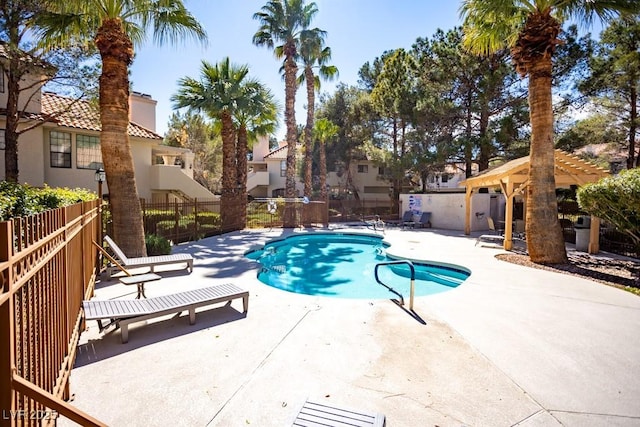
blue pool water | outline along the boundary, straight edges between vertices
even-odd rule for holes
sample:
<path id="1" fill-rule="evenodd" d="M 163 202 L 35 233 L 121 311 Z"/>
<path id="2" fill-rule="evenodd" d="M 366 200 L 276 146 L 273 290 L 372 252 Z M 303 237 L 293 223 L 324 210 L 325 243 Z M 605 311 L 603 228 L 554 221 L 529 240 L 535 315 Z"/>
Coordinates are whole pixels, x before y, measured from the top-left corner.
<path id="1" fill-rule="evenodd" d="M 312 233 L 301 235 L 291 236 L 287 238 L 270 242 L 260 249 L 248 252 L 246 256 L 260 263 L 262 267 L 258 274 L 258 279 L 265 284 L 282 290 L 304 294 L 346 298 L 387 299 L 398 297 L 376 282 L 373 272 L 377 263 L 392 261 L 386 254 L 387 244 L 378 236 L 330 233 Z M 415 296 L 423 296 L 451 290 L 460 284 L 469 276 L 469 272 L 463 268 L 415 263 Z M 407 299 L 410 292 L 410 268 L 405 264 L 380 267 L 378 273 L 382 282 L 391 287 Z"/>

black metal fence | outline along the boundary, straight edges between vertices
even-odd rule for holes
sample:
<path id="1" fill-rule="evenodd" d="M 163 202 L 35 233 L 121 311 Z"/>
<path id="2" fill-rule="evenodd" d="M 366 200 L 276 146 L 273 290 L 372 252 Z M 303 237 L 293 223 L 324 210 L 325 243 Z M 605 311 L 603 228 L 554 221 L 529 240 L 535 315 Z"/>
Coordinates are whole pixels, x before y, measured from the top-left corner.
<path id="1" fill-rule="evenodd" d="M 383 219 L 397 219 L 397 214 L 392 214 L 392 205 L 390 200 L 343 200 L 337 199 L 329 201 L 328 212 L 329 222 L 341 222 L 360 221 L 377 215 Z"/>
<path id="2" fill-rule="evenodd" d="M 328 206 L 324 202 L 299 199 L 290 199 L 275 198 L 252 200 L 246 205 L 247 213 L 245 226 L 240 217 L 223 226 L 220 215 L 220 200 L 197 200 L 186 202 L 163 202 L 159 203 L 144 201 L 142 203 L 144 225 L 146 234 L 153 234 L 167 238 L 175 243 L 186 242 L 245 228 L 284 228 L 285 209 L 291 209 L 293 213 L 292 227 L 306 227 L 325 226 L 332 222 L 362 221 L 378 215 L 383 219 L 397 219 L 397 214 L 392 213 L 390 200 L 330 200 Z M 625 234 L 618 231 L 610 225 L 603 222 L 600 233 L 600 246 L 602 250 L 623 255 L 637 257 L 633 241 Z M 572 201 L 563 201 L 558 204 L 558 215 L 566 242 L 575 243 L 575 224 L 580 216 L 586 215 L 579 210 L 577 203 Z M 107 206 L 104 210 L 104 224 L 107 234 L 111 231 L 110 213 Z M 236 213 L 239 206 L 231 206 Z"/>
<path id="3" fill-rule="evenodd" d="M 602 221 L 599 235 L 600 249 L 612 253 L 633 257 L 638 257 L 639 255 L 630 236 L 617 230 L 612 224 Z M 580 210 L 577 201 L 566 200 L 558 202 L 558 216 L 566 242 L 575 243 L 576 239 L 575 225 L 580 217 L 588 216 L 588 214 Z"/>
<path id="4" fill-rule="evenodd" d="M 199 200 L 179 202 L 156 202 L 142 201 L 143 219 L 145 234 L 152 234 L 166 238 L 176 243 L 186 242 L 245 228 L 279 228 L 284 227 L 284 215 L 286 209 L 291 209 L 293 216 L 292 227 L 315 226 L 328 225 L 327 210 L 325 202 L 296 199 L 289 200 L 274 198 L 276 199 L 259 199 L 251 201 L 246 204 L 247 214 L 246 226 L 240 217 L 234 217 L 230 223 L 223 224 L 221 218 L 221 205 L 219 200 Z M 105 207 L 103 211 L 105 233 L 112 234 L 109 207 Z M 227 208 L 237 212 L 244 207 L 244 204 L 227 204 Z"/>

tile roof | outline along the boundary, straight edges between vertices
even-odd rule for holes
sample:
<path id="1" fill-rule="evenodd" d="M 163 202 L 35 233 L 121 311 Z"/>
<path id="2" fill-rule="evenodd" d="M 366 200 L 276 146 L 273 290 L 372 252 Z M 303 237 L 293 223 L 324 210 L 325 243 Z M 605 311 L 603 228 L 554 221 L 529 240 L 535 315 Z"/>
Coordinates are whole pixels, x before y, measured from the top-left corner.
<path id="1" fill-rule="evenodd" d="M 44 70 L 49 71 L 54 71 L 55 67 L 51 64 L 41 59 L 22 50 L 18 51 L 19 58 L 18 59 L 24 63 L 28 63 L 32 66 L 38 67 Z M 0 57 L 5 59 L 9 59 L 11 55 L 9 51 L 8 43 L 0 40 Z"/>
<path id="2" fill-rule="evenodd" d="M 56 123 L 60 126 L 86 130 L 100 131 L 101 127 L 99 115 L 99 111 L 90 102 L 82 100 L 76 100 L 48 92 L 42 93 L 41 106 L 42 110 L 41 119 Z M 157 140 L 162 139 L 161 136 L 150 130 L 133 122 L 129 122 L 128 131 L 129 136 L 133 136 L 143 138 Z"/>
<path id="3" fill-rule="evenodd" d="M 263 157 L 266 159 L 286 159 L 288 150 L 287 149 L 288 146 L 285 144 L 271 151 L 266 155 Z M 302 145 L 298 144 L 297 143 L 296 150 L 296 154 L 299 154 L 301 149 L 302 149 Z"/>

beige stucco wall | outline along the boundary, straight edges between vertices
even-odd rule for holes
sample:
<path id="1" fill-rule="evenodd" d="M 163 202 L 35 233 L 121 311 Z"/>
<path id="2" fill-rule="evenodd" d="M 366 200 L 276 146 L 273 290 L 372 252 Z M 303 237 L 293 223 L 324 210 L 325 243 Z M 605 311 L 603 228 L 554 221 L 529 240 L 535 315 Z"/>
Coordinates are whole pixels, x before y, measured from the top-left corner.
<path id="1" fill-rule="evenodd" d="M 253 162 L 263 162 L 264 158 L 269 152 L 269 140 L 267 136 L 260 136 L 254 144 L 252 149 L 253 157 Z"/>
<path id="2" fill-rule="evenodd" d="M 18 107 L 19 111 L 24 111 L 32 113 L 41 113 L 41 93 L 40 91 L 41 85 L 37 83 L 34 87 L 28 88 L 38 81 L 31 76 L 31 74 L 26 74 L 24 78 L 21 80 L 20 87 L 23 88 L 19 96 Z M 0 93 L 0 105 L 2 108 L 6 108 L 8 95 L 7 90 L 6 76 L 3 76 L 4 80 L 3 79 L 4 84 Z"/>
<path id="3" fill-rule="evenodd" d="M 404 194 L 400 195 L 400 216 L 404 211 L 411 210 L 414 212 L 414 219 L 418 220 L 422 212 L 432 212 L 431 219 L 432 226 L 436 228 L 454 230 L 464 230 L 465 222 L 465 193 L 433 193 L 431 194 Z M 488 229 L 486 218 L 490 215 L 490 201 L 492 196 L 496 198 L 496 194 L 482 193 L 477 193 L 472 195 L 471 204 L 471 231 L 483 231 Z M 504 204 L 504 197 L 498 195 L 499 201 Z"/>
<path id="4" fill-rule="evenodd" d="M 155 132 L 156 130 L 156 109 L 157 101 L 153 100 L 150 95 L 144 94 L 137 92 L 131 92 L 129 99 L 130 122 L 131 121 Z"/>
<path id="5" fill-rule="evenodd" d="M 358 161 L 351 164 L 350 169 L 353 184 L 356 189 L 361 200 L 372 200 L 389 201 L 389 182 L 385 180 L 378 174 L 379 168 L 371 161 Z M 347 184 L 347 174 L 345 170 L 340 177 L 336 172 L 329 172 L 327 175 L 327 184 L 333 188 L 345 188 Z M 362 172 L 358 172 L 358 165 L 366 165 L 368 170 L 366 173 Z M 374 189 L 377 191 L 369 191 Z"/>
<path id="6" fill-rule="evenodd" d="M 19 154 L 20 182 L 25 182 L 38 187 L 46 184 L 52 187 L 85 188 L 91 191 L 97 191 L 99 185 L 95 180 L 95 169 L 78 169 L 76 162 L 76 133 L 99 136 L 99 132 L 84 131 L 76 132 L 70 128 L 38 127 L 21 136 L 19 144 Z M 149 169 L 151 165 L 151 150 L 152 144 L 141 139 L 131 137 L 130 142 L 136 176 L 136 182 L 140 197 L 151 197 L 151 191 L 149 187 Z M 49 135 L 52 130 L 71 133 L 71 168 L 52 168 L 49 156 Z M 106 181 L 103 185 L 103 193 L 109 193 Z M 4 157 L 1 163 L 2 167 L 1 174 L 4 175 Z"/>
<path id="7" fill-rule="evenodd" d="M 151 190 L 151 177 L 152 155 L 152 144 L 138 138 L 134 138 L 130 138 L 131 146 L 131 151 L 134 162 L 136 184 L 140 198 L 151 199 L 152 195 Z"/>
<path id="8" fill-rule="evenodd" d="M 286 177 L 280 175 L 280 166 L 282 159 L 265 159 L 267 166 L 267 170 L 269 173 L 269 185 L 267 191 L 267 197 L 272 197 L 273 190 L 280 189 L 284 189 L 286 186 Z M 302 196 L 304 189 L 304 185 L 299 179 L 296 173 L 296 186 L 297 196 Z"/>
<path id="9" fill-rule="evenodd" d="M 43 170 L 44 156 L 42 149 L 42 141 L 43 127 L 38 127 L 19 136 L 18 143 L 18 157 L 19 179 L 20 183 L 27 183 L 34 186 L 42 186 L 44 182 L 44 172 Z M 0 150 L 0 179 L 5 179 L 5 150 Z M 0 122 L 0 126 L 4 129 L 6 121 L 3 118 Z"/>

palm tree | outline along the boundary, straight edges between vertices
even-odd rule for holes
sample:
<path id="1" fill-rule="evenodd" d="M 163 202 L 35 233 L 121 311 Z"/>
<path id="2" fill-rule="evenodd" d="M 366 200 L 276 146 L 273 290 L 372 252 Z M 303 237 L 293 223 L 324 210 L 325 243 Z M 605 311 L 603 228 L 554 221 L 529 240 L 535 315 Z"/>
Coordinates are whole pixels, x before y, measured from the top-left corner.
<path id="1" fill-rule="evenodd" d="M 239 211 L 241 228 L 246 227 L 247 180 L 247 155 L 249 144 L 256 141 L 258 136 L 271 134 L 276 130 L 277 124 L 278 106 L 271 91 L 263 85 L 257 82 L 245 86 L 245 102 L 234 112 L 234 119 L 237 129 L 236 159 L 237 169 L 237 184 L 239 191 L 239 197 L 243 202 L 244 208 Z"/>
<path id="2" fill-rule="evenodd" d="M 552 103 L 552 57 L 556 46 L 562 42 L 558 38 L 563 20 L 569 17 L 589 24 L 595 15 L 602 20 L 611 19 L 621 12 L 640 10 L 640 3 L 636 0 L 511 0 L 463 0 L 461 12 L 463 18 L 464 44 L 475 53 L 488 54 L 505 47 L 510 49 L 517 72 L 522 76 L 528 76 L 529 100 L 531 128 L 529 183 L 527 190 L 526 228 L 528 249 L 532 261 L 538 263 L 567 263 L 567 258 L 564 240 L 557 216 L 557 202 L 555 193 L 553 116 Z"/>
<path id="3" fill-rule="evenodd" d="M 315 123 L 314 130 L 314 136 L 318 141 L 320 145 L 319 147 L 320 187 L 320 194 L 321 200 L 327 203 L 327 195 L 326 180 L 327 176 L 326 153 L 326 145 L 327 141 L 338 134 L 339 127 L 326 118 L 322 118 Z"/>
<path id="4" fill-rule="evenodd" d="M 47 46 L 83 45 L 93 42 L 102 57 L 102 72 L 99 82 L 101 132 L 100 137 L 102 157 L 108 185 L 113 223 L 113 236 L 128 256 L 145 256 L 146 252 L 141 206 L 138 196 L 127 128 L 129 124 L 129 68 L 134 58 L 134 46 L 143 42 L 147 31 L 151 30 L 155 41 L 161 44 L 166 41 L 180 41 L 189 36 L 202 41 L 206 40 L 205 31 L 179 0 L 51 0 L 51 13 L 43 13 L 39 18 L 39 35 Z"/>
<path id="5" fill-rule="evenodd" d="M 305 152 L 304 194 L 310 197 L 312 190 L 312 133 L 314 126 L 314 117 L 315 91 L 320 89 L 320 78 L 327 80 L 332 80 L 337 77 L 338 73 L 337 67 L 327 64 L 331 57 L 331 48 L 323 46 L 326 32 L 316 29 L 311 30 L 306 30 L 301 33 L 300 42 L 299 57 L 304 69 L 298 78 L 299 85 L 306 81 L 307 99 L 307 118 L 304 132 Z M 318 67 L 318 75 L 314 75 L 314 68 Z"/>
<path id="6" fill-rule="evenodd" d="M 171 99 L 175 108 L 187 108 L 192 111 L 204 113 L 215 119 L 220 121 L 223 146 L 223 162 L 221 204 L 221 216 L 223 230 L 228 231 L 240 228 L 239 220 L 240 216 L 240 205 L 238 186 L 238 173 L 236 139 L 236 128 L 233 121 L 234 114 L 249 103 L 248 92 L 256 90 L 257 82 L 248 78 L 249 69 L 247 65 L 236 65 L 231 63 L 228 57 L 214 65 L 202 60 L 200 81 L 190 77 L 181 78 L 178 82 L 179 90 Z"/>
<path id="7" fill-rule="evenodd" d="M 306 5 L 304 0 L 269 0 L 253 17 L 260 22 L 260 27 L 253 37 L 253 43 L 258 46 L 264 46 L 274 49 L 275 56 L 279 59 L 284 59 L 285 103 L 285 115 L 287 149 L 285 197 L 292 198 L 296 196 L 295 189 L 295 176 L 297 133 L 295 114 L 295 98 L 297 86 L 296 81 L 297 69 L 296 60 L 302 31 L 308 29 L 313 18 L 318 10 L 314 1 Z M 291 227 L 295 225 L 294 212 L 287 203 L 284 215 L 284 227 Z"/>

